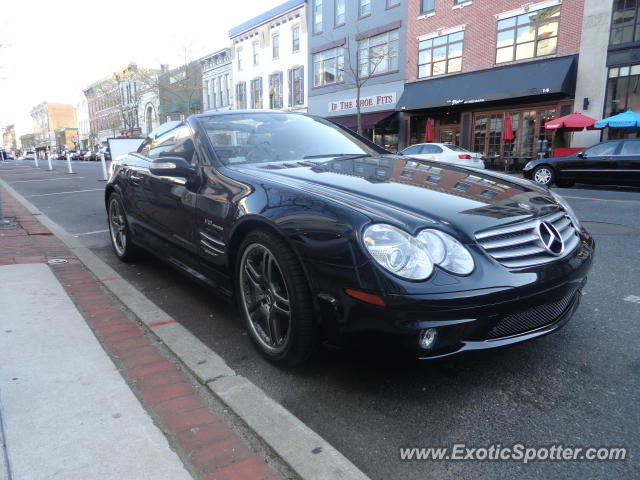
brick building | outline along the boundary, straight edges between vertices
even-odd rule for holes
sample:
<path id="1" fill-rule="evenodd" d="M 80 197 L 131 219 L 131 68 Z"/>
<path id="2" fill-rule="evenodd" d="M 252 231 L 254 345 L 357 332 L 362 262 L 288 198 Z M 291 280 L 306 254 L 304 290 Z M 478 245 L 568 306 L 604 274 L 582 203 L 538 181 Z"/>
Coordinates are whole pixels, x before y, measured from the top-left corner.
<path id="1" fill-rule="evenodd" d="M 435 142 L 452 142 L 491 157 L 499 155 L 525 157 L 548 153 L 551 146 L 551 135 L 542 128 L 547 120 L 572 112 L 574 102 L 577 64 L 580 47 L 584 0 L 550 0 L 528 3 L 518 0 L 408 0 L 406 48 L 405 89 L 397 107 L 403 114 L 401 131 L 406 135 L 399 143 L 412 144 L 424 141 L 427 118 L 433 122 Z M 506 117 L 510 118 L 515 138 L 506 142 L 501 138 Z"/>

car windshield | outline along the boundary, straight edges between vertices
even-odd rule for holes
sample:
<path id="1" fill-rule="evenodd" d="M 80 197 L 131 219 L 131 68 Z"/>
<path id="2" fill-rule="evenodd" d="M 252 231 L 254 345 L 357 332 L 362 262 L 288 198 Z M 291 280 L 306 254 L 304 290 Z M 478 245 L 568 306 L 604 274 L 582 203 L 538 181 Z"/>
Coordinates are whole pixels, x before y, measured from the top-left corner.
<path id="1" fill-rule="evenodd" d="M 298 114 L 259 112 L 251 113 L 225 114 L 199 117 L 199 121 L 205 131 L 218 158 L 226 165 L 272 162 L 300 161 L 306 159 L 330 159 L 338 156 L 353 155 L 377 155 L 390 153 L 385 150 L 356 136 L 324 119 Z"/>
<path id="2" fill-rule="evenodd" d="M 462 147 L 452 144 L 446 144 L 445 146 L 451 150 L 453 151 L 460 152 L 467 152 L 471 153 L 470 151 Z"/>

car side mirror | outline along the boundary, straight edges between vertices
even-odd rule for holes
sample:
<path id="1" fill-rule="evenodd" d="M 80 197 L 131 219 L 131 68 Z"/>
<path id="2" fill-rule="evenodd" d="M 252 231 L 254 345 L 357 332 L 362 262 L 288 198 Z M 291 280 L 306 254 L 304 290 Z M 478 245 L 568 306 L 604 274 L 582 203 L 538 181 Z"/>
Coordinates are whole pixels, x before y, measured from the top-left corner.
<path id="1" fill-rule="evenodd" d="M 152 174 L 157 176 L 178 177 L 188 178 L 188 177 L 192 176 L 196 169 L 184 159 L 180 157 L 162 157 L 152 161 L 149 169 Z"/>
<path id="2" fill-rule="evenodd" d="M 583 152 L 578 152 L 577 155 L 578 158 L 585 159 L 587 158 L 586 154 Z"/>

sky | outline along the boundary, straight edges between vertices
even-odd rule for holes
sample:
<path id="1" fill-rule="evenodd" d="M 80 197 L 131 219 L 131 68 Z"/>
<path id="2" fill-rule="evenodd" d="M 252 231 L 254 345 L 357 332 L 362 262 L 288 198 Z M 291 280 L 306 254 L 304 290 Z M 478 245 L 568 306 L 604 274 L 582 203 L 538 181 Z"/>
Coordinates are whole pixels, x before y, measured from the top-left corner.
<path id="1" fill-rule="evenodd" d="M 5 125 L 15 124 L 18 136 L 33 131 L 30 110 L 41 102 L 76 104 L 83 96 L 83 88 L 132 62 L 147 68 L 156 68 L 165 63 L 173 68 L 185 63 L 183 59 L 193 60 L 229 45 L 228 30 L 284 2 L 284 0 L 167 0 L 163 1 L 137 0 L 94 0 L 55 2 L 48 0 L 3 0 L 0 15 L 0 131 Z"/>

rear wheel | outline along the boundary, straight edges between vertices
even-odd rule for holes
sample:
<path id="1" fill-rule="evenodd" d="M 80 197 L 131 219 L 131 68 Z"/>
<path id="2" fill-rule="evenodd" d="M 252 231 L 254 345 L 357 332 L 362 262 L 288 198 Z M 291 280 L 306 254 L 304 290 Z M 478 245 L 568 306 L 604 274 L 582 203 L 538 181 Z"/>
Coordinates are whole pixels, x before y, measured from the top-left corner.
<path id="1" fill-rule="evenodd" d="M 110 195 L 108 203 L 108 218 L 109 230 L 112 246 L 119 259 L 125 262 L 129 262 L 135 260 L 139 252 L 131 240 L 131 236 L 122 201 L 120 195 L 114 192 Z"/>
<path id="2" fill-rule="evenodd" d="M 283 366 L 295 366 L 301 364 L 310 357 L 314 344 L 314 320 L 310 291 L 300 263 L 291 248 L 278 236 L 266 230 L 259 230 L 247 235 L 240 248 L 236 268 L 236 289 L 240 311 L 253 342 L 263 356 L 271 362 Z"/>
<path id="3" fill-rule="evenodd" d="M 538 183 L 546 186 L 550 186 L 554 183 L 555 179 L 555 173 L 553 169 L 547 165 L 543 165 L 536 168 L 533 172 L 532 177 L 534 181 Z"/>

